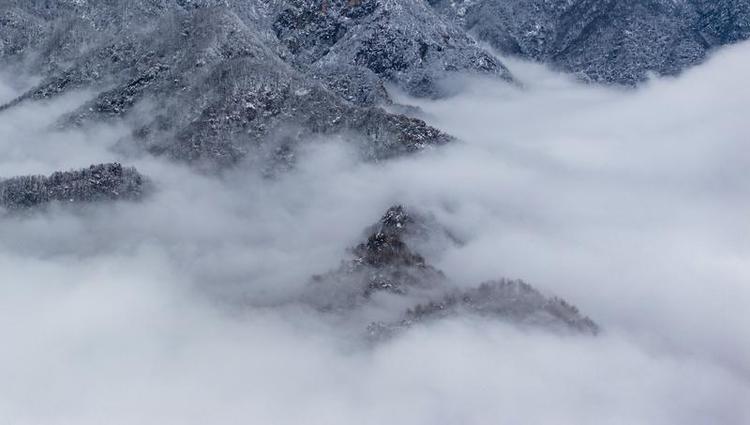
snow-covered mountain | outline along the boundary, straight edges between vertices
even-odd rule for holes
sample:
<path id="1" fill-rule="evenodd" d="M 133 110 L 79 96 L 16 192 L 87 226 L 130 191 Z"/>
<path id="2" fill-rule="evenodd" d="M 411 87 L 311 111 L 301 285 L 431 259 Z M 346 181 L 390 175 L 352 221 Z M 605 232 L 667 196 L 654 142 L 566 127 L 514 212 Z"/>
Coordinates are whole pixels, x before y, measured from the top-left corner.
<path id="1" fill-rule="evenodd" d="M 579 313 L 578 309 L 559 298 L 548 298 L 524 281 L 503 279 L 467 287 L 453 282 L 424 258 L 418 251 L 419 244 L 457 243 L 438 222 L 426 215 L 413 212 L 401 206 L 394 206 L 388 210 L 378 222 L 367 230 L 364 241 L 351 249 L 351 258 L 343 262 L 339 268 L 328 273 L 314 277 L 304 299 L 315 307 L 327 313 L 342 315 L 353 321 L 360 316 L 378 319 L 367 324 L 368 336 L 375 340 L 386 338 L 417 324 L 463 315 L 483 317 L 525 326 L 535 326 L 560 331 L 596 335 L 599 327 L 590 319 Z"/>
<path id="2" fill-rule="evenodd" d="M 672 75 L 703 60 L 711 48 L 747 38 L 750 33 L 750 3 L 742 0 L 716 2 L 657 0 L 630 1 L 476 0 L 467 1 L 369 0 L 127 1 L 86 0 L 53 2 L 11 0 L 0 7 L 0 55 L 5 67 L 42 75 L 42 82 L 3 109 L 25 101 L 51 98 L 77 88 L 98 91 L 98 96 L 68 118 L 68 123 L 129 118 L 137 124 L 132 141 L 149 151 L 183 160 L 223 166 L 251 157 L 266 162 L 280 158 L 287 162 L 295 144 L 310 134 L 328 135 L 343 132 L 358 134 L 366 158 L 384 158 L 447 142 L 450 138 L 415 119 L 377 108 L 391 102 L 384 86 L 389 83 L 414 96 L 438 97 L 448 94 L 441 82 L 452 75 L 477 74 L 512 81 L 512 77 L 502 63 L 475 43 L 469 33 L 500 51 L 541 61 L 596 82 L 635 84 L 653 73 Z"/>
<path id="3" fill-rule="evenodd" d="M 574 73 L 587 81 L 633 85 L 647 78 L 649 74 L 674 75 L 691 66 L 701 63 L 714 48 L 750 38 L 750 3 L 746 0 L 529 0 L 430 0 L 437 10 L 464 26 L 466 30 L 504 54 L 515 55 L 551 64 L 558 69 Z"/>
<path id="4" fill-rule="evenodd" d="M 447 142 L 449 138 L 419 120 L 387 112 L 365 99 L 350 98 L 340 77 L 322 80 L 287 54 L 289 50 L 262 25 L 266 19 L 245 17 L 226 5 L 192 6 L 169 2 L 153 3 L 81 2 L 56 6 L 20 3 L 5 10 L 5 20 L 13 23 L 4 27 L 4 59 L 9 65 L 24 69 L 42 70 L 43 79 L 40 84 L 3 108 L 7 109 L 23 102 L 51 98 L 75 89 L 96 90 L 97 97 L 68 117 L 66 124 L 84 125 L 88 121 L 131 118 L 136 128 L 132 140 L 150 152 L 220 167 L 233 164 L 248 156 L 268 162 L 280 156 L 286 160 L 295 143 L 312 134 L 352 133 L 362 140 L 362 154 L 368 158 L 384 158 Z M 348 78 L 357 91 L 366 90 L 384 93 L 382 79 L 367 74 L 367 69 L 354 63 L 340 75 Z M 35 37 L 25 37 L 31 25 L 39 31 Z"/>

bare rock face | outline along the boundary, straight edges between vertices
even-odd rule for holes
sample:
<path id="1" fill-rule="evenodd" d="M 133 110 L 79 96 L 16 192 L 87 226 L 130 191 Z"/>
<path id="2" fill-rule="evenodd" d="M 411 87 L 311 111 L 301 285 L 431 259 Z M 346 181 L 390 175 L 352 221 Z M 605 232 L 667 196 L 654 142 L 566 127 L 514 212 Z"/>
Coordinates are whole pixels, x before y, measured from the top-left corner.
<path id="1" fill-rule="evenodd" d="M 346 261 L 336 270 L 314 278 L 310 285 L 307 301 L 322 310 L 346 315 L 368 306 L 377 297 L 390 306 L 408 305 L 403 310 L 393 309 L 367 327 L 368 336 L 376 340 L 388 337 L 417 324 L 447 318 L 465 315 L 492 320 L 499 320 L 523 326 L 534 326 L 559 331 L 592 334 L 598 333 L 598 326 L 590 319 L 580 314 L 576 308 L 560 298 L 548 298 L 523 281 L 502 279 L 484 283 L 475 288 L 465 289 L 452 282 L 439 270 L 430 265 L 424 257 L 414 250 L 413 246 L 428 239 L 445 235 L 446 231 L 428 216 L 409 212 L 400 205 L 388 210 L 378 223 L 368 230 L 366 240 L 351 250 L 352 259 Z"/>
<path id="2" fill-rule="evenodd" d="M 687 0 L 683 1 L 663 0 L 429 0 L 434 7 L 501 52 L 544 62 L 564 71 L 572 72 L 587 81 L 633 85 L 646 79 L 649 74 L 674 75 L 691 66 L 701 63 L 713 48 L 750 38 L 750 0 Z"/>
<path id="3" fill-rule="evenodd" d="M 16 177 L 0 181 L 0 207 L 9 210 L 27 210 L 53 202 L 76 204 L 103 201 L 126 200 L 137 200 L 142 198 L 146 189 L 147 181 L 135 168 L 124 167 L 118 163 L 91 165 L 85 169 L 75 171 L 57 172 L 49 176 L 32 176 Z"/>

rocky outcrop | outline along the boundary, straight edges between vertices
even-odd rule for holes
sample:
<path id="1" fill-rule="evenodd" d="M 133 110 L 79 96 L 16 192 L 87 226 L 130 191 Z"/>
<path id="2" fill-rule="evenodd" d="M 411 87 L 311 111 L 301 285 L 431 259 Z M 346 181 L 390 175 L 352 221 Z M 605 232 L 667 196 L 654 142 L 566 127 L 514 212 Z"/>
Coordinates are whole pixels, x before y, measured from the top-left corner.
<path id="1" fill-rule="evenodd" d="M 111 163 L 91 166 L 85 169 L 75 171 L 57 172 L 49 176 L 36 175 L 32 176 L 16 177 L 0 181 L 0 207 L 9 210 L 25 210 L 41 206 L 53 202 L 72 204 L 119 200 L 140 200 L 146 191 L 147 180 L 134 168 L 123 167 L 120 163 Z"/>
<path id="2" fill-rule="evenodd" d="M 530 285 L 519 280 L 501 280 L 484 283 L 477 287 L 467 289 L 450 281 L 442 272 L 431 265 L 413 247 L 422 244 L 435 243 L 435 239 L 445 241 L 457 241 L 430 216 L 411 213 L 399 205 L 388 210 L 378 223 L 368 230 L 366 240 L 350 250 L 352 259 L 344 261 L 338 269 L 314 278 L 306 295 L 306 301 L 321 310 L 346 315 L 367 307 L 377 298 L 390 306 L 390 312 L 367 327 L 368 336 L 374 339 L 385 338 L 417 324 L 462 315 L 466 315 L 493 320 L 499 320 L 523 326 L 534 326 L 561 331 L 596 334 L 600 328 L 563 299 L 546 297 Z M 401 311 L 399 305 L 411 305 Z"/>

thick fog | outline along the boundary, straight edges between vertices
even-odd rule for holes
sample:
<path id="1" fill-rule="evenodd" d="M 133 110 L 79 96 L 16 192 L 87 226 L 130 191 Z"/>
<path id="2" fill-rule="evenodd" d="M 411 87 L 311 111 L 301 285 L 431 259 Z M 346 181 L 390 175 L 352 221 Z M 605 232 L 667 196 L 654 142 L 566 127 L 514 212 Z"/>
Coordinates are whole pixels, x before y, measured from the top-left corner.
<path id="1" fill-rule="evenodd" d="M 0 178 L 75 168 L 116 160 L 135 166 L 152 180 L 154 190 L 143 202 L 93 205 L 77 209 L 56 207 L 35 214 L 0 216 L 0 424 L 412 424 L 746 424 L 750 422 L 750 183 L 750 84 L 750 43 L 720 51 L 711 61 L 675 79 L 655 80 L 634 92 L 585 86 L 533 64 L 510 63 L 523 88 L 487 81 L 462 82 L 460 96 L 440 101 L 399 100 L 420 106 L 428 122 L 461 138 L 462 142 L 412 157 L 381 163 L 363 163 L 345 140 L 314 140 L 301 151 L 296 168 L 273 179 L 240 168 L 215 178 L 154 157 L 126 157 L 118 142 L 129 133 L 125 126 L 103 126 L 82 130 L 50 130 L 59 117 L 87 100 L 87 93 L 76 93 L 46 104 L 30 104 L 0 113 Z M 547 294 L 564 297 L 603 327 L 599 336 L 567 336 L 490 321 L 456 319 L 411 329 L 393 340 L 370 346 L 350 326 L 288 303 L 305 287 L 310 276 L 336 267 L 366 228 L 397 202 L 432 213 L 464 244 L 431 252 L 429 260 L 460 284 L 470 286 L 501 277 L 522 278 Z M 0 101 L 11 99 L 29 83 L 6 75 L 0 83 Z"/>

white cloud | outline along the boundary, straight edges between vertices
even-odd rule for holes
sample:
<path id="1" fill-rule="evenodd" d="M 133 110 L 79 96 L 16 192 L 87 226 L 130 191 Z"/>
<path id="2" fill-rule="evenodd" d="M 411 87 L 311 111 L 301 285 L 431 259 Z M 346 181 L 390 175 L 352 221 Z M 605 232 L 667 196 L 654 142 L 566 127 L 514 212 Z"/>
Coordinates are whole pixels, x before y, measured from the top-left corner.
<path id="1" fill-rule="evenodd" d="M 133 164 L 156 181 L 158 192 L 140 204 L 126 203 L 0 219 L 0 336 L 0 422 L 16 424 L 364 423 L 425 424 L 455 423 L 738 424 L 750 422 L 750 320 L 744 310 L 750 303 L 750 188 L 744 176 L 750 164 L 745 107 L 750 100 L 750 87 L 744 81 L 750 70 L 750 43 L 721 51 L 713 60 L 675 80 L 657 80 L 634 93 L 587 87 L 529 64 L 514 64 L 515 74 L 527 80 L 523 91 L 492 83 L 472 81 L 461 96 L 441 102 L 419 102 L 432 122 L 466 141 L 418 157 L 377 164 L 361 164 L 341 142 L 319 143 L 301 155 L 299 169 L 271 182 L 252 172 L 238 171 L 220 179 L 196 174 L 185 167 L 150 158 L 123 158 L 109 148 L 126 132 L 109 126 L 80 132 L 48 132 L 45 125 L 83 100 L 84 94 L 0 114 L 0 176 L 51 171 L 118 159 Z M 414 330 L 394 341 L 371 349 L 358 345 L 344 325 L 292 307 L 262 307 L 271 301 L 295 295 L 310 275 L 333 268 L 365 227 L 396 201 L 429 209 L 467 243 L 432 259 L 459 283 L 469 286 L 500 276 L 518 277 L 576 304 L 606 329 L 598 338 L 564 337 L 515 329 L 502 324 L 456 320 Z"/>

